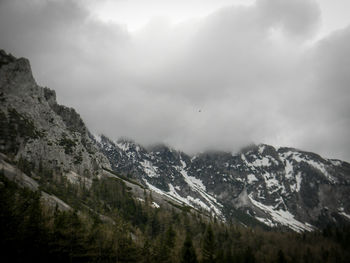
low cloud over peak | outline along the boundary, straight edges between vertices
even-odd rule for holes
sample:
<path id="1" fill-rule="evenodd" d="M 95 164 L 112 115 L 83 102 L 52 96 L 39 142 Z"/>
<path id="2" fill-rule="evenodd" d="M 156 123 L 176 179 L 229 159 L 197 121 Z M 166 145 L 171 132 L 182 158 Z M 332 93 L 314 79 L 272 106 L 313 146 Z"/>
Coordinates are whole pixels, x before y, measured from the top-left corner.
<path id="1" fill-rule="evenodd" d="M 311 0 L 258 0 L 253 5 L 223 7 L 206 17 L 174 26 L 161 19 L 156 19 L 146 27 L 133 33 L 128 32 L 124 26 L 98 20 L 80 3 L 72 0 L 58 1 L 37 1 L 29 3 L 15 0 L 0 1 L 0 46 L 13 54 L 30 58 L 37 81 L 56 90 L 60 102 L 76 108 L 93 131 L 104 133 L 113 138 L 126 136 L 144 144 L 163 142 L 190 153 L 210 149 L 235 151 L 252 142 L 296 147 L 317 152 L 325 156 L 350 160 L 349 120 L 350 104 L 348 86 L 350 82 L 349 43 L 350 39 L 349 28 L 344 28 L 310 45 L 317 32 L 322 18 L 318 4 Z"/>

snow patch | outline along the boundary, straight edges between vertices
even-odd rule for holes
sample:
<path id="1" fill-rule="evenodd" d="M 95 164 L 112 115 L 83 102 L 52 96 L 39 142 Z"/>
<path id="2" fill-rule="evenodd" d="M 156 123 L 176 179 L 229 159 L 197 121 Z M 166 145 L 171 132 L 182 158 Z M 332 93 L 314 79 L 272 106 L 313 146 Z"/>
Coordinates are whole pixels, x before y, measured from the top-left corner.
<path id="1" fill-rule="evenodd" d="M 147 175 L 149 177 L 157 177 L 161 176 L 156 172 L 158 172 L 158 168 L 152 165 L 150 161 L 146 160 L 143 161 L 139 163 L 142 165 L 144 171 Z"/>
<path id="2" fill-rule="evenodd" d="M 344 216 L 345 217 L 349 220 L 350 220 L 350 215 L 349 215 L 344 212 L 338 212 L 339 214 Z"/>
<path id="3" fill-rule="evenodd" d="M 338 166 L 342 166 L 342 162 L 339 160 L 329 160 L 333 165 Z"/>
<path id="4" fill-rule="evenodd" d="M 286 160 L 285 161 L 285 177 L 288 179 L 292 179 L 293 177 L 293 167 L 290 161 Z"/>
<path id="5" fill-rule="evenodd" d="M 248 174 L 247 176 L 247 180 L 249 184 L 251 184 L 255 182 L 255 181 L 259 181 L 258 180 L 255 176 L 254 174 Z"/>
<path id="6" fill-rule="evenodd" d="M 179 201 L 188 205 L 190 205 L 189 201 L 185 198 L 184 198 L 178 194 L 174 187 L 172 186 L 174 185 L 168 184 L 169 188 L 168 196 L 169 194 L 170 196 L 175 198 L 175 200 Z"/>
<path id="7" fill-rule="evenodd" d="M 257 159 L 253 161 L 255 162 L 252 162 L 252 165 L 256 167 L 266 167 L 270 166 L 270 162 L 269 158 L 266 157 L 262 157 L 262 159 Z"/>
<path id="8" fill-rule="evenodd" d="M 147 181 L 145 179 L 144 181 L 149 189 L 152 191 L 161 195 L 167 195 L 167 193 L 154 186 Z"/>
<path id="9" fill-rule="evenodd" d="M 242 161 L 246 164 L 244 165 L 247 166 L 247 167 L 253 169 L 251 170 L 255 170 L 255 168 L 252 164 L 248 162 L 244 154 L 241 154 L 240 156 Z M 249 169 L 248 170 L 249 172 Z"/>
<path id="10" fill-rule="evenodd" d="M 119 143 L 117 142 L 115 143 L 117 147 L 121 149 L 123 151 L 127 151 L 129 148 L 127 144 L 125 143 Z"/>
<path id="11" fill-rule="evenodd" d="M 185 180 L 188 185 L 193 189 L 198 189 L 198 188 L 202 190 L 202 191 L 206 191 L 206 188 L 201 180 L 187 174 L 187 171 L 184 170 L 183 167 L 177 167 L 177 170 L 181 173 Z"/>
<path id="12" fill-rule="evenodd" d="M 306 157 L 302 156 L 302 154 L 298 152 L 293 152 L 289 151 L 282 154 L 281 153 L 281 157 L 286 158 L 291 158 L 297 162 L 300 163 L 300 162 L 304 162 L 308 164 L 321 172 L 330 182 L 335 183 L 336 181 L 336 179 L 328 173 L 327 168 L 326 170 L 326 165 L 322 163 L 311 159 L 307 156 Z"/>
<path id="13" fill-rule="evenodd" d="M 152 207 L 156 208 L 160 208 L 160 204 L 159 206 L 156 202 L 153 201 L 151 205 Z"/>
<path id="14" fill-rule="evenodd" d="M 295 180 L 295 184 L 290 185 L 290 190 L 291 188 L 292 192 L 299 192 L 301 187 L 302 177 L 300 172 L 296 175 Z"/>
<path id="15" fill-rule="evenodd" d="M 275 210 L 273 207 L 262 204 L 253 199 L 251 195 L 248 196 L 251 202 L 257 207 L 264 211 L 271 216 L 273 221 L 282 225 L 288 226 L 290 228 L 297 232 L 307 231 L 311 231 L 315 228 L 309 224 L 305 224 L 295 219 L 293 215 L 288 211 L 280 210 Z"/>
<path id="16" fill-rule="evenodd" d="M 189 200 L 189 202 L 202 208 L 207 211 L 210 211 L 210 208 L 203 202 L 199 199 L 198 198 L 194 198 L 190 196 L 189 197 L 188 195 L 187 200 Z"/>
<path id="17" fill-rule="evenodd" d="M 312 160 L 309 160 L 306 162 L 323 173 L 324 175 L 330 182 L 335 183 L 336 181 L 336 179 L 328 173 L 326 169 L 324 164 L 317 162 L 316 162 Z"/>
<path id="18" fill-rule="evenodd" d="M 265 145 L 259 145 L 258 150 L 259 154 L 262 155 L 265 149 Z"/>
<path id="19" fill-rule="evenodd" d="M 206 188 L 202 181 L 199 179 L 189 175 L 185 169 L 186 165 L 184 161 L 180 160 L 182 166 L 174 166 L 177 170 L 183 177 L 185 181 L 194 192 L 196 192 L 202 196 L 207 203 L 207 204 L 200 200 L 195 199 L 191 198 L 193 197 L 187 196 L 187 201 L 188 203 L 190 199 L 194 204 L 200 205 L 203 208 L 209 212 L 213 210 L 216 215 L 223 217 L 221 211 L 217 208 L 223 206 L 212 196 L 206 192 Z M 180 197 L 176 192 L 176 197 L 178 198 Z"/>
<path id="20" fill-rule="evenodd" d="M 101 136 L 97 134 L 93 134 L 94 139 L 99 143 L 101 144 L 102 140 L 101 142 Z"/>
<path id="21" fill-rule="evenodd" d="M 259 216 L 255 216 L 256 219 L 261 222 L 271 227 L 274 227 L 275 225 L 270 219 L 258 217 Z"/>
<path id="22" fill-rule="evenodd" d="M 300 171 L 296 176 L 296 192 L 299 192 L 301 187 L 302 177 Z"/>
<path id="23" fill-rule="evenodd" d="M 200 207 L 209 212 L 212 210 L 218 215 L 221 215 L 220 211 L 215 207 L 206 205 L 206 204 L 199 199 L 198 198 L 194 198 L 190 196 L 187 196 L 187 198 L 185 198 L 179 195 L 174 186 L 170 184 L 168 184 L 169 190 L 169 192 L 165 192 L 159 189 L 146 181 L 145 182 L 146 184 L 150 190 L 162 195 L 166 196 L 176 202 L 193 207 Z"/>
<path id="24" fill-rule="evenodd" d="M 265 173 L 264 172 L 263 177 L 265 181 L 266 187 L 269 189 L 277 188 L 278 189 L 282 187 L 277 179 L 276 179 L 274 174 Z"/>

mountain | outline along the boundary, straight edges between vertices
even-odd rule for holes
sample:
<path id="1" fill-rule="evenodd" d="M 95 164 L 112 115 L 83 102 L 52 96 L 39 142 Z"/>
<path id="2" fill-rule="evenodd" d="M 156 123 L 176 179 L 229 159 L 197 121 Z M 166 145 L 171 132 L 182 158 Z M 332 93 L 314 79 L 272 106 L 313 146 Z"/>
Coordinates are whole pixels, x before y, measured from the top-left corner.
<path id="1" fill-rule="evenodd" d="M 77 112 L 73 109 L 57 104 L 55 91 L 37 85 L 32 75 L 29 61 L 24 58 L 16 58 L 0 50 L 0 131 L 1 171 L 9 178 L 35 190 L 43 188 L 53 194 L 61 194 L 62 178 L 74 185 L 83 185 L 83 190 L 77 189 L 78 193 L 88 190 L 102 179 L 106 177 L 122 180 L 133 194 L 135 200 L 145 202 L 146 196 L 152 194 L 152 206 L 156 208 L 160 206 L 183 211 L 190 210 L 207 218 L 212 217 L 227 222 L 234 222 L 246 225 L 259 225 L 265 227 L 275 227 L 300 231 L 322 228 L 328 224 L 341 225 L 350 222 L 350 164 L 342 161 L 325 159 L 316 154 L 289 148 L 277 148 L 267 145 L 250 146 L 238 153 L 222 152 L 207 152 L 191 156 L 161 144 L 146 148 L 132 141 L 124 139 L 115 142 L 104 136 L 96 136 L 92 135 Z M 45 192 L 47 198 L 64 208 L 66 206 L 53 195 L 49 198 Z"/>
<path id="2" fill-rule="evenodd" d="M 35 165 L 39 164 L 45 167 L 49 167 L 57 173 L 65 174 L 72 180 L 77 177 L 91 178 L 101 172 L 103 167 L 110 167 L 109 161 L 98 149 L 90 138 L 89 132 L 81 118 L 74 109 L 57 104 L 55 91 L 38 86 L 32 75 L 30 64 L 28 60 L 24 58 L 18 59 L 0 50 L 0 118 L 1 122 L 0 145 L 0 151 L 5 154 L 11 156 L 15 161 L 24 160 Z"/>
<path id="3" fill-rule="evenodd" d="M 218 218 L 225 221 L 234 221 L 249 225 L 261 223 L 270 227 L 290 228 L 295 231 L 311 230 L 324 227 L 328 224 L 343 224 L 350 221 L 350 164 L 339 160 L 325 159 L 314 153 L 283 147 L 277 149 L 271 146 L 262 144 L 248 147 L 239 153 L 221 152 L 207 152 L 191 156 L 163 145 L 154 146 L 147 149 L 129 140 L 121 140 L 114 142 L 105 136 L 95 136 L 95 142 L 109 160 L 114 171 L 132 177 L 153 191 Z"/>

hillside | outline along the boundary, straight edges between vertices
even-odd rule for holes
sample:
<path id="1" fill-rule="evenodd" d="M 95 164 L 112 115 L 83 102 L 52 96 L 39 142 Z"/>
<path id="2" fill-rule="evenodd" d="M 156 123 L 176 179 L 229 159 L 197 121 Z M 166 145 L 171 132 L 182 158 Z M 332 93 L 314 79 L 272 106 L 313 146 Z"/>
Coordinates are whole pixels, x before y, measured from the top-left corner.
<path id="1" fill-rule="evenodd" d="M 119 173 L 131 176 L 153 191 L 189 206 L 192 206 L 202 211 L 225 221 L 240 222 L 249 225 L 262 223 L 270 227 L 286 227 L 296 231 L 310 231 L 317 228 L 322 228 L 329 224 L 347 224 L 350 219 L 350 164 L 339 160 L 332 160 L 326 159 L 314 153 L 306 152 L 291 148 L 281 148 L 277 149 L 268 145 L 251 146 L 239 153 L 221 152 L 207 152 L 192 156 L 172 149 L 164 145 L 160 145 L 147 149 L 131 141 L 123 140 L 113 142 L 105 136 L 95 136 L 95 140 L 101 150 L 108 158 L 114 170 Z"/>
<path id="2" fill-rule="evenodd" d="M 191 156 L 162 145 L 147 149 L 133 142 L 123 140 L 114 142 L 104 136 L 93 136 L 75 110 L 57 104 L 54 91 L 37 85 L 32 75 L 29 60 L 22 58 L 16 58 L 0 50 L 0 199 L 0 256 L 3 262 L 218 262 L 346 262 L 349 257 L 350 231 L 348 225 L 349 205 L 349 164 L 338 160 L 326 160 L 315 154 L 288 148 L 275 149 L 267 145 L 254 146 L 238 154 L 212 152 Z"/>

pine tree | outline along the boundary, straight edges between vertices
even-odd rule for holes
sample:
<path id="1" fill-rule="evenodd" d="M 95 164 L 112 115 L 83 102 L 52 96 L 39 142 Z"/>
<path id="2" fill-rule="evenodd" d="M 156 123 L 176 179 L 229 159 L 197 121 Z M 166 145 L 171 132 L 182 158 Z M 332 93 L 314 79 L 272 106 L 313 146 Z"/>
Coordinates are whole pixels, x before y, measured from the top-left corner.
<path id="1" fill-rule="evenodd" d="M 248 246 L 248 247 L 245 252 L 244 257 L 244 262 L 247 263 L 254 263 L 256 262 L 254 253 L 252 251 L 251 247 Z"/>
<path id="2" fill-rule="evenodd" d="M 126 235 L 126 233 L 119 237 L 118 240 L 117 261 L 118 262 L 130 262 L 128 263 L 135 262 L 139 262 L 140 260 L 140 251 L 138 247 L 134 244 L 131 238 Z"/>
<path id="3" fill-rule="evenodd" d="M 214 236 L 211 225 L 209 225 L 206 230 L 202 243 L 202 263 L 211 263 L 215 262 L 214 254 L 215 248 Z"/>
<path id="4" fill-rule="evenodd" d="M 36 192 L 32 193 L 29 193 L 29 198 L 31 198 L 28 206 L 25 212 L 26 216 L 22 226 L 22 233 L 23 245 L 27 250 L 26 254 L 29 256 L 28 260 L 39 261 L 44 255 L 46 243 L 46 236 L 44 224 L 44 220 L 40 203 L 40 192 Z"/>
<path id="5" fill-rule="evenodd" d="M 55 218 L 53 233 L 51 248 L 51 252 L 55 257 L 63 262 L 71 262 L 78 261 L 85 257 L 86 251 L 86 233 L 83 225 L 78 216 L 76 211 L 71 212 L 65 212 L 59 213 Z"/>
<path id="6" fill-rule="evenodd" d="M 195 251 L 193 246 L 191 237 L 188 235 L 186 235 L 186 238 L 183 245 L 181 252 L 181 263 L 198 263 Z"/>
<path id="7" fill-rule="evenodd" d="M 150 243 L 148 239 L 147 238 L 142 249 L 141 256 L 142 254 L 142 262 L 145 263 L 151 263 L 152 261 L 152 252 Z"/>
<path id="8" fill-rule="evenodd" d="M 173 249 L 175 245 L 176 234 L 172 227 L 173 226 L 170 226 L 161 237 L 160 242 L 158 246 L 157 253 L 157 261 L 166 263 L 173 262 L 173 254 L 172 256 Z"/>
<path id="9" fill-rule="evenodd" d="M 285 263 L 286 261 L 286 259 L 282 250 L 279 250 L 278 252 L 277 259 L 277 263 Z"/>

